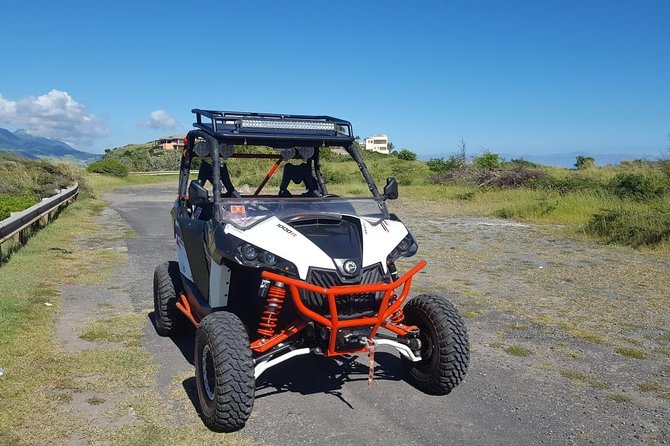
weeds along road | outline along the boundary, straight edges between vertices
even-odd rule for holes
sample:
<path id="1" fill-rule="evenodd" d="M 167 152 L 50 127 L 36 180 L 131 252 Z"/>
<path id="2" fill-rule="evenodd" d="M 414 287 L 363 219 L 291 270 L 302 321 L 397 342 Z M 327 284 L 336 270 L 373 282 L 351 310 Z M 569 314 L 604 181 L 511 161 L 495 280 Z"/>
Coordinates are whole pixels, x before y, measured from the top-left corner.
<path id="1" fill-rule="evenodd" d="M 670 443 L 670 297 L 667 285 L 670 261 L 632 251 L 566 239 L 538 227 L 495 220 L 451 216 L 448 205 L 403 200 L 389 204 L 419 240 L 419 257 L 429 261 L 427 271 L 416 278 L 414 292 L 448 293 L 465 318 L 471 341 L 471 366 L 465 381 L 446 398 L 423 395 L 404 381 L 399 359 L 391 350 L 377 353 L 376 381 L 372 389 L 368 388 L 366 357 L 336 360 L 319 357 L 298 357 L 266 372 L 259 380 L 253 414 L 242 434 L 265 444 L 432 444 L 623 444 Z M 173 184 L 116 190 L 105 197 L 111 207 L 136 233 L 127 240 L 129 297 L 136 312 L 152 309 L 152 274 L 157 263 L 176 258 L 169 214 L 174 195 Z M 192 360 L 193 334 L 174 339 L 158 337 L 147 317 L 142 342 L 157 364 L 157 391 L 166 406 L 173 408 L 175 420 L 196 414 Z"/>

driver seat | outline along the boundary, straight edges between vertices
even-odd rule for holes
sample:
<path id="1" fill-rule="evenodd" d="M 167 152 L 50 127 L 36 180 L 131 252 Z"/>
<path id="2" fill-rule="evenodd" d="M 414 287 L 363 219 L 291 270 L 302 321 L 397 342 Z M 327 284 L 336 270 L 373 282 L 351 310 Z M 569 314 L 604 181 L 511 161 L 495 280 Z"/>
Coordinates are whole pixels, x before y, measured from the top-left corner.
<path id="1" fill-rule="evenodd" d="M 301 196 L 310 197 L 321 197 L 322 195 L 317 180 L 312 176 L 308 163 L 304 163 L 297 165 L 287 163 L 284 168 L 282 180 L 278 196 L 281 197 L 291 197 L 292 195 L 288 188 L 291 181 L 296 184 L 304 183 L 306 190 Z"/>

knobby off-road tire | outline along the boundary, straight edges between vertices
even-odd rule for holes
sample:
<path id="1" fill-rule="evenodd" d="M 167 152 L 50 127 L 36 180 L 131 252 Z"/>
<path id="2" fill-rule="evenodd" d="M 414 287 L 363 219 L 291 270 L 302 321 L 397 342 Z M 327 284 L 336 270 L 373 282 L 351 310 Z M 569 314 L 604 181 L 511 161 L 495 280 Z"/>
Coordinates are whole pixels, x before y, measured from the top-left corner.
<path id="1" fill-rule="evenodd" d="M 220 310 L 205 317 L 196 332 L 195 351 L 194 359 L 196 372 L 197 391 L 204 423 L 211 430 L 219 432 L 232 432 L 243 428 L 252 411 L 255 394 L 254 366 L 247 332 L 242 322 L 235 314 Z"/>
<path id="2" fill-rule="evenodd" d="M 451 392 L 463 379 L 467 370 L 469 359 L 469 343 L 466 328 L 461 317 L 456 309 L 449 301 L 442 297 L 434 295 L 418 295 L 410 300 L 404 307 L 405 319 L 405 325 L 416 325 L 420 331 L 419 338 L 422 344 L 421 353 L 422 360 L 415 363 L 404 359 L 410 383 L 419 389 L 429 394 L 438 395 L 445 395 Z"/>
<path id="3" fill-rule="evenodd" d="M 170 261 L 158 265 L 154 273 L 154 313 L 156 329 L 157 333 L 162 336 L 171 336 L 180 332 L 183 328 L 185 319 L 176 307 L 176 303 L 181 291 L 181 280 L 178 262 Z"/>

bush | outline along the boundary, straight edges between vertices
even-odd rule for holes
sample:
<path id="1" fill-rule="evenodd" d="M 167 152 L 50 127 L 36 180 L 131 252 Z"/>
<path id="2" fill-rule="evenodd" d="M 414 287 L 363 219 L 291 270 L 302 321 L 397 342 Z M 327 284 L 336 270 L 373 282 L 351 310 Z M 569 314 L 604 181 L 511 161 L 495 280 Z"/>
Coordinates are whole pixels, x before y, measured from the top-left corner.
<path id="1" fill-rule="evenodd" d="M 644 201 L 659 197 L 665 193 L 667 188 L 667 182 L 655 175 L 648 175 L 637 173 L 620 173 L 610 180 L 608 184 L 608 189 L 616 196 L 623 199 L 630 199 L 638 201 Z"/>
<path id="2" fill-rule="evenodd" d="M 473 166 L 478 169 L 491 170 L 500 168 L 502 161 L 499 155 L 494 153 L 489 152 L 485 152 L 481 155 L 477 156 L 473 159 Z"/>
<path id="3" fill-rule="evenodd" d="M 126 164 L 124 164 L 120 161 L 118 159 L 107 156 L 102 159 L 89 165 L 86 169 L 90 172 L 99 173 L 119 177 L 127 177 L 129 170 Z"/>
<path id="4" fill-rule="evenodd" d="M 556 191 L 561 194 L 564 194 L 572 192 L 591 191 L 595 191 L 596 192 L 604 190 L 604 186 L 594 178 L 575 174 L 570 176 L 559 178 L 551 176 L 546 176 L 530 183 L 531 188 L 535 189 Z"/>
<path id="5" fill-rule="evenodd" d="M 407 149 L 403 149 L 398 152 L 397 158 L 401 160 L 408 161 L 413 161 L 417 159 L 417 154 Z"/>
<path id="6" fill-rule="evenodd" d="M 478 181 L 478 185 L 482 187 L 498 187 L 509 188 L 525 186 L 547 177 L 545 173 L 537 170 L 533 170 L 521 167 L 509 170 L 487 170 L 481 171 Z"/>
<path id="7" fill-rule="evenodd" d="M 442 158 L 431 159 L 428 161 L 426 163 L 430 171 L 437 173 L 441 173 L 461 168 L 464 165 L 463 160 L 453 155 L 446 160 Z"/>
<path id="8" fill-rule="evenodd" d="M 589 169 L 595 167 L 595 159 L 591 157 L 583 156 L 577 156 L 576 159 L 575 167 L 580 170 Z"/>
<path id="9" fill-rule="evenodd" d="M 586 233 L 600 238 L 607 243 L 614 243 L 636 247 L 645 246 L 652 246 L 670 239 L 670 206 L 666 205 L 660 206 L 654 206 L 644 210 L 636 209 L 614 209 L 604 210 L 592 216 L 585 228 Z"/>
<path id="10" fill-rule="evenodd" d="M 19 196 L 0 195 L 0 220 L 8 218 L 11 212 L 17 212 L 26 209 L 39 201 L 31 194 L 25 193 Z"/>
<path id="11" fill-rule="evenodd" d="M 517 167 L 536 168 L 540 166 L 536 163 L 526 160 L 522 158 L 515 158 L 517 159 L 513 159 L 506 163 L 512 167 Z"/>

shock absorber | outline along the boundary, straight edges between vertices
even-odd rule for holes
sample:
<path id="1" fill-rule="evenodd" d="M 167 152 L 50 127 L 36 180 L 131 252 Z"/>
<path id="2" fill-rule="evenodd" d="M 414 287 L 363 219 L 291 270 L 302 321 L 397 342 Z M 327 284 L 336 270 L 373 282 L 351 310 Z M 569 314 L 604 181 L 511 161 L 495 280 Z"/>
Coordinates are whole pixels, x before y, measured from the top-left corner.
<path id="1" fill-rule="evenodd" d="M 265 309 L 261 318 L 257 331 L 260 335 L 268 338 L 274 335 L 278 320 L 286 294 L 285 284 L 279 282 L 275 282 L 268 288 Z"/>
<path id="2" fill-rule="evenodd" d="M 405 316 L 402 308 L 398 309 L 398 310 L 391 314 L 390 318 L 389 318 L 392 323 L 396 325 L 399 325 L 403 323 L 405 319 Z"/>

